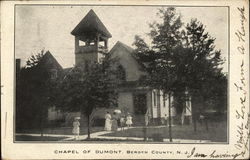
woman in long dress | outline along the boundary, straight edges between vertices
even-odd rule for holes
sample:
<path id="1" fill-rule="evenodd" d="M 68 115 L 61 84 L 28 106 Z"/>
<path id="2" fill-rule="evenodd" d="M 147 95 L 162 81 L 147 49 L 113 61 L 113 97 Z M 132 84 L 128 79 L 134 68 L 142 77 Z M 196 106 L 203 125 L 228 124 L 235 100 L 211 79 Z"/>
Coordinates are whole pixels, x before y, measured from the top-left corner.
<path id="1" fill-rule="evenodd" d="M 104 130 L 109 131 L 111 131 L 111 116 L 108 111 L 105 116 L 105 125 Z"/>
<path id="2" fill-rule="evenodd" d="M 80 122 L 78 121 L 78 117 L 76 117 L 73 123 L 73 128 L 72 133 L 74 134 L 75 138 L 75 140 L 79 139 L 80 127 Z"/>

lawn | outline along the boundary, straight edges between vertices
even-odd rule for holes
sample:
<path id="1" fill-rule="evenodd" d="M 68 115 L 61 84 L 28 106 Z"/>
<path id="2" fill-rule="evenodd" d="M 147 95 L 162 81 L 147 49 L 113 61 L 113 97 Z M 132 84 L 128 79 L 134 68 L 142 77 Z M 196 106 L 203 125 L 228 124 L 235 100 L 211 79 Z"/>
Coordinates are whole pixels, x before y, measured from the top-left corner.
<path id="1" fill-rule="evenodd" d="M 33 136 L 21 135 L 17 135 L 15 140 L 18 141 L 59 141 L 66 138 L 68 137 L 54 137 L 42 136 L 44 137 L 38 136 Z"/>
<path id="2" fill-rule="evenodd" d="M 197 130 L 198 131 L 194 132 L 193 125 L 182 125 L 184 126 L 178 125 L 172 126 L 172 138 L 175 139 L 181 139 L 202 140 L 209 140 L 213 142 L 227 142 L 227 127 L 226 122 L 219 122 L 221 123 L 215 122 L 211 123 L 209 123 L 209 128 L 208 132 L 204 124 L 203 125 L 197 124 Z M 115 132 L 108 134 L 102 135 L 104 136 L 125 137 L 138 137 L 143 138 L 144 136 L 143 128 L 132 128 L 127 130 Z M 164 138 L 169 138 L 169 131 L 168 127 L 164 127 L 159 128 L 153 127 L 148 127 L 147 130 L 147 136 L 148 138 L 152 138 L 155 133 L 158 137 L 160 135 Z"/>
<path id="3" fill-rule="evenodd" d="M 43 137 L 39 136 L 21 135 L 16 135 L 15 140 L 18 141 L 59 141 L 64 139 L 67 138 L 67 135 L 73 135 L 72 132 L 72 127 L 60 127 L 56 128 L 45 128 L 43 132 L 44 134 L 44 136 Z M 19 133 L 26 134 L 41 134 L 39 129 L 31 129 L 29 130 L 24 130 L 21 132 Z M 94 127 L 92 128 L 91 129 L 91 133 L 97 132 L 99 131 L 103 131 L 103 127 Z M 80 135 L 84 135 L 87 134 L 87 127 L 81 127 L 80 131 Z M 57 136 L 59 137 L 51 137 L 46 135 L 46 134 L 63 135 L 65 135 L 65 137 Z"/>
<path id="4" fill-rule="evenodd" d="M 45 128 L 43 131 L 44 134 L 48 134 L 63 135 L 73 135 L 72 132 L 72 127 L 56 127 L 54 128 Z M 28 133 L 33 134 L 39 134 L 41 133 L 39 129 L 31 129 L 27 130 L 24 130 L 19 133 L 21 133 L 30 134 Z M 91 129 L 91 133 L 97 132 L 99 131 L 103 131 L 103 127 L 92 127 Z M 83 135 L 87 134 L 87 127 L 81 127 L 80 130 L 80 135 Z"/>

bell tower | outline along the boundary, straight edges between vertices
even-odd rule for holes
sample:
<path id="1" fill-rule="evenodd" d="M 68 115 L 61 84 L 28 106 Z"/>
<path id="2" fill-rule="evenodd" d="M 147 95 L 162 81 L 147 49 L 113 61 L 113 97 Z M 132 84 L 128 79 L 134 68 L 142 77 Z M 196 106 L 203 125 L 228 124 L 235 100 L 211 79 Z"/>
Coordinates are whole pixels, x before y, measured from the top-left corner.
<path id="1" fill-rule="evenodd" d="M 87 14 L 74 29 L 71 33 L 71 34 L 75 36 L 75 63 L 76 65 L 80 65 L 80 64 L 85 66 L 89 63 L 96 62 L 100 62 L 104 55 L 104 53 L 108 53 L 108 39 L 112 37 L 110 33 L 95 13 L 92 9 L 87 13 Z"/>

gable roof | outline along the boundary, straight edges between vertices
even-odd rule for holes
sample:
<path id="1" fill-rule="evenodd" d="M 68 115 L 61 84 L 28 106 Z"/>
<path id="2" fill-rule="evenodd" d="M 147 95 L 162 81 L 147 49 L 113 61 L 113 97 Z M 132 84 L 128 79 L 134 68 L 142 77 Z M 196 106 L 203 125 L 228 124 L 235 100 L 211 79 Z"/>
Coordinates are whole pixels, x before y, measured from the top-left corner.
<path id="1" fill-rule="evenodd" d="M 123 48 L 129 53 L 133 53 L 134 51 L 134 49 L 130 47 L 119 41 L 117 41 L 117 42 L 109 52 L 111 54 L 113 54 L 115 50 L 120 49 L 118 48 Z"/>
<path id="2" fill-rule="evenodd" d="M 134 52 L 134 49 L 123 43 L 119 41 L 117 41 L 117 42 L 110 51 L 111 54 L 115 49 L 116 49 L 120 47 L 124 48 L 125 49 L 130 53 Z"/>
<path id="3" fill-rule="evenodd" d="M 113 36 L 110 33 L 98 17 L 92 9 L 87 13 L 87 14 L 73 30 L 71 33 L 72 35 L 76 36 L 80 36 L 84 34 L 85 33 L 94 32 L 98 32 L 102 34 L 108 38 L 110 38 Z"/>
<path id="4" fill-rule="evenodd" d="M 145 71 L 145 66 L 136 58 L 134 53 L 135 51 L 134 49 L 127 45 L 119 41 L 117 41 L 117 42 L 110 51 L 109 53 L 112 54 L 116 51 L 115 50 L 119 49 L 120 48 L 124 48 L 127 52 L 128 53 L 134 58 L 139 65 L 141 67 L 139 68 L 141 71 Z"/>
<path id="5" fill-rule="evenodd" d="M 49 51 L 47 51 L 42 58 L 39 63 L 39 65 L 51 65 L 54 64 L 52 65 L 61 71 L 63 70 L 62 67 L 54 57 Z"/>

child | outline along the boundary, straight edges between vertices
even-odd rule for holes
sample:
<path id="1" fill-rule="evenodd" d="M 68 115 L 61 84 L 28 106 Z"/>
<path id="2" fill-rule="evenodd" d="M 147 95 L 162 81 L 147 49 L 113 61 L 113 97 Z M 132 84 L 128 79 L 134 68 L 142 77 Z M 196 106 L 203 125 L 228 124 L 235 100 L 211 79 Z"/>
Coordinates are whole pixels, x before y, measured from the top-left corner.
<path id="1" fill-rule="evenodd" d="M 133 122 L 132 124 L 132 116 L 128 113 L 126 120 L 126 125 L 127 123 L 128 128 L 132 126 Z"/>
<path id="2" fill-rule="evenodd" d="M 75 119 L 73 123 L 73 128 L 72 133 L 74 134 L 75 138 L 75 140 L 79 139 L 80 127 L 80 122 L 78 121 L 79 117 L 75 117 Z"/>
<path id="3" fill-rule="evenodd" d="M 120 122 L 121 130 L 124 130 L 125 122 L 125 117 L 123 115 L 120 119 Z"/>

